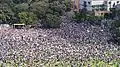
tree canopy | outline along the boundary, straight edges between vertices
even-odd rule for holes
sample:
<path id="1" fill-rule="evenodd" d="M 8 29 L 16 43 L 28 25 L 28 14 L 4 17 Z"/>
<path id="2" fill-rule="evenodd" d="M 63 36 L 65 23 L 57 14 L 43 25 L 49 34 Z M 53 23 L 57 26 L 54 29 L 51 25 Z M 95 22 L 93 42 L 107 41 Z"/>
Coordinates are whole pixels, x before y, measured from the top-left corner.
<path id="1" fill-rule="evenodd" d="M 36 20 L 36 21 L 41 20 L 41 22 L 40 22 L 43 26 L 56 27 L 58 26 L 59 28 L 60 22 L 61 16 L 64 15 L 65 12 L 68 7 L 70 8 L 70 2 L 66 0 L 1 0 L 0 3 L 1 3 L 0 6 L 0 23 L 9 23 L 7 24 L 14 23 L 21 23 L 21 21 L 23 21 L 22 23 L 24 22 L 26 24 L 32 24 L 34 20 L 35 21 Z M 28 21 L 31 20 L 32 20 L 32 22 Z M 55 25 L 58 24 L 59 24 L 59 25 Z M 36 17 L 37 19 L 35 19 Z"/>

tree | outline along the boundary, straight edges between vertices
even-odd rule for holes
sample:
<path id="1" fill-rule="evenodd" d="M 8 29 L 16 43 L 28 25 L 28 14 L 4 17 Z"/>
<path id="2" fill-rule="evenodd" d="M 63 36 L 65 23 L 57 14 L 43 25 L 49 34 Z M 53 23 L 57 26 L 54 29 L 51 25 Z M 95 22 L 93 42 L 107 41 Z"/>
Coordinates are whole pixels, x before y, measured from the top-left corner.
<path id="1" fill-rule="evenodd" d="M 49 5 L 44 1 L 38 1 L 40 2 L 36 2 L 32 3 L 30 7 L 32 12 L 33 12 L 37 15 L 38 19 L 39 17 L 40 19 L 45 17 L 45 15 L 47 12 Z"/>
<path id="2" fill-rule="evenodd" d="M 43 18 L 43 21 L 45 22 L 42 23 L 45 28 L 55 28 L 60 27 L 61 21 L 60 19 L 62 19 L 56 15 L 51 14 L 47 14 L 44 20 Z"/>
<path id="3" fill-rule="evenodd" d="M 42 20 L 43 27 L 44 26 L 55 27 L 59 27 L 60 24 L 61 17 L 62 16 L 63 16 L 66 10 L 66 7 L 70 9 L 70 1 L 64 0 L 4 0 L 0 1 L 1 2 L 0 6 L 4 4 L 5 4 L 5 5 L 1 7 L 6 7 L 9 9 L 5 11 L 8 11 L 8 13 L 4 12 L 4 9 L 1 9 L 0 17 L 1 15 L 0 21 L 2 21 L 10 23 L 14 21 L 10 21 L 8 22 L 8 18 L 10 18 L 9 20 L 13 20 L 11 19 L 13 18 L 17 20 L 13 22 L 16 23 L 14 22 L 20 22 L 28 24 L 30 24 L 33 22 L 28 20 L 32 20 L 30 18 L 36 17 L 40 20 Z M 54 22 L 55 25 L 54 26 L 53 23 Z M 51 21 L 52 25 L 50 23 Z M 55 24 L 59 24 L 59 25 L 57 25 Z M 53 18 L 48 18 L 51 17 Z M 43 25 L 46 24 L 48 25 Z M 55 21 L 56 19 L 56 23 Z"/>
<path id="4" fill-rule="evenodd" d="M 61 22 L 60 23 L 61 17 L 60 16 L 64 15 L 66 8 L 65 4 L 63 0 L 43 0 L 36 2 L 32 3 L 30 7 L 31 9 L 30 10 L 35 13 L 40 20 L 42 20 L 41 24 L 45 27 L 53 27 L 51 28 L 59 27 Z"/>
<path id="5" fill-rule="evenodd" d="M 20 23 L 25 23 L 27 25 L 35 24 L 36 19 L 37 21 L 37 16 L 32 12 L 22 12 L 18 14 L 20 21 Z"/>
<path id="6" fill-rule="evenodd" d="M 112 32 L 113 36 L 112 34 L 113 38 L 113 42 L 118 44 L 119 46 L 120 44 L 120 20 L 117 20 L 113 23 L 112 28 Z"/>
<path id="7" fill-rule="evenodd" d="M 112 32 L 114 35 L 113 36 L 115 44 L 116 42 L 119 46 L 120 44 L 120 17 L 119 19 L 120 15 L 120 10 L 117 10 L 113 9 L 112 12 L 113 15 L 115 15 L 114 18 L 117 18 L 113 24 L 112 25 Z"/>
<path id="8" fill-rule="evenodd" d="M 29 7 L 27 3 L 23 3 L 21 4 L 17 4 L 15 7 L 17 13 L 25 11 L 29 11 L 28 10 Z"/>
<path id="9" fill-rule="evenodd" d="M 28 0 L 11 0 L 14 2 L 12 3 L 18 4 L 27 3 Z"/>
<path id="10" fill-rule="evenodd" d="M 71 10 L 72 4 L 71 0 L 65 0 L 66 10 L 69 11 Z"/>
<path id="11" fill-rule="evenodd" d="M 5 4 L 1 4 L 0 7 L 0 17 L 1 23 L 5 24 L 8 23 L 10 23 L 8 24 L 14 23 L 16 18 L 15 19 L 14 12 L 9 8 L 8 4 L 4 3 Z"/>

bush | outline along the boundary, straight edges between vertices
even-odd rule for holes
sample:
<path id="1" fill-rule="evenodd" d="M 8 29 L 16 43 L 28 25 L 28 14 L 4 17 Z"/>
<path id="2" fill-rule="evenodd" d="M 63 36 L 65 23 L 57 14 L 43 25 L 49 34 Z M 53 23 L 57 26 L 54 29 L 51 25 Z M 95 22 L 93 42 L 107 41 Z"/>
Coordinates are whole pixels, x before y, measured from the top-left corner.
<path id="1" fill-rule="evenodd" d="M 30 8 L 31 6 L 31 11 L 35 13 L 40 20 L 42 20 L 42 23 L 41 23 L 44 27 L 49 28 L 47 27 L 51 28 L 55 28 L 60 26 L 61 20 L 60 16 L 64 15 L 66 8 L 66 7 L 63 1 L 61 0 L 49 0 L 51 1 L 45 0 L 46 1 L 43 0 L 42 1 L 36 2 L 35 2 L 32 4 L 31 4 Z"/>
<path id="2" fill-rule="evenodd" d="M 73 17 L 77 22 L 86 21 L 94 22 L 95 21 L 100 21 L 104 18 L 103 17 L 95 16 L 89 12 L 86 12 L 83 11 L 79 12 L 75 12 L 75 16 Z"/>
<path id="3" fill-rule="evenodd" d="M 67 10 L 66 11 L 66 6 L 69 10 L 71 7 L 71 1 L 69 0 L 4 0 L 6 1 L 2 0 L 4 1 L 0 1 L 1 2 L 0 9 L 0 23 L 6 23 L 10 24 L 21 22 L 19 23 L 24 23 L 28 25 L 30 24 L 34 24 L 34 21 L 38 18 L 40 20 L 45 20 L 43 21 L 42 21 L 44 26 L 48 26 L 53 28 L 54 27 L 59 27 L 61 22 L 59 21 L 61 20 L 60 16 L 63 16 Z M 51 17 L 53 18 L 50 18 Z M 55 26 L 56 25 L 58 26 Z"/>
<path id="4" fill-rule="evenodd" d="M 44 20 L 43 18 L 41 25 L 42 23 L 44 27 L 49 28 L 56 28 L 60 27 L 61 21 L 60 19 L 62 19 L 56 15 L 51 14 L 47 14 L 45 18 Z"/>
<path id="5" fill-rule="evenodd" d="M 115 27 L 120 27 L 120 20 L 116 20 L 114 24 Z"/>
<path id="6" fill-rule="evenodd" d="M 67 11 L 71 11 L 72 4 L 71 0 L 65 0 L 66 10 Z"/>
<path id="7" fill-rule="evenodd" d="M 116 20 L 113 24 L 112 27 L 113 27 L 112 31 L 114 31 L 112 33 L 116 35 L 113 35 L 113 37 L 115 41 L 116 44 L 117 42 L 119 46 L 120 42 L 120 20 Z"/>
<path id="8" fill-rule="evenodd" d="M 2 5 L 1 7 L 0 5 L 0 18 L 1 22 L 0 23 L 5 24 L 10 24 L 14 22 L 15 21 L 15 17 L 14 14 L 11 9 L 7 6 Z"/>
<path id="9" fill-rule="evenodd" d="M 16 12 L 20 12 L 27 11 L 29 7 L 27 3 L 21 3 L 23 4 L 18 4 L 15 6 Z"/>
<path id="10" fill-rule="evenodd" d="M 36 19 L 37 21 L 37 16 L 32 12 L 22 12 L 18 14 L 20 22 L 21 23 L 25 23 L 26 25 L 35 24 Z"/>
<path id="11" fill-rule="evenodd" d="M 84 21 L 86 18 L 86 14 L 82 12 L 78 13 L 80 12 L 75 12 L 75 16 L 73 17 L 77 22 L 82 21 Z"/>

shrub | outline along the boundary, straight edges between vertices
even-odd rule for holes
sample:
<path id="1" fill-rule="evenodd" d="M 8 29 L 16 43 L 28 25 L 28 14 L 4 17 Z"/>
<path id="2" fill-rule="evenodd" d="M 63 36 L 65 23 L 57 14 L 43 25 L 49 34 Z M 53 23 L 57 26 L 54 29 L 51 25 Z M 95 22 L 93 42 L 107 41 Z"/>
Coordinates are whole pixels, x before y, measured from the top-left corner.
<path id="1" fill-rule="evenodd" d="M 18 4 L 15 6 L 16 12 L 20 12 L 27 11 L 29 7 L 27 3 L 21 3 L 23 4 Z"/>
<path id="2" fill-rule="evenodd" d="M 0 7 L 0 23 L 17 23 L 15 22 L 19 23 L 17 22 L 28 24 L 26 25 L 30 24 L 34 24 L 34 21 L 38 18 L 40 20 L 44 20 L 42 21 L 44 26 L 48 26 L 53 28 L 54 27 L 59 27 L 60 25 L 60 20 L 62 19 L 59 17 L 64 15 L 66 11 L 66 6 L 69 10 L 71 7 L 71 0 L 4 0 L 6 1 L 2 0 L 4 1 L 0 1 L 1 2 Z M 51 17 L 53 18 L 50 18 Z M 58 26 L 55 26 L 56 25 Z"/>
<path id="3" fill-rule="evenodd" d="M 18 14 L 20 22 L 21 23 L 25 23 L 26 25 L 33 24 L 34 24 L 37 19 L 37 16 L 32 12 L 22 12 Z"/>
<path id="4" fill-rule="evenodd" d="M 66 10 L 67 11 L 71 11 L 72 4 L 71 0 L 65 0 Z"/>
<path id="5" fill-rule="evenodd" d="M 4 24 L 8 24 L 13 23 L 15 19 L 14 20 L 15 16 L 14 18 L 14 13 L 12 11 L 8 6 L 3 5 L 1 6 L 0 7 L 0 18 L 1 22 L 0 23 Z"/>
<path id="6" fill-rule="evenodd" d="M 35 2 L 32 4 L 31 4 L 30 8 L 31 6 L 31 11 L 35 13 L 40 20 L 42 20 L 42 23 L 41 23 L 43 26 L 49 28 L 47 27 L 51 28 L 55 28 L 60 26 L 61 20 L 60 16 L 64 15 L 66 8 L 65 4 L 64 4 L 63 0 L 49 0 L 51 1 L 45 0 L 46 1 L 43 0 L 42 1 L 36 2 Z"/>
<path id="7" fill-rule="evenodd" d="M 82 11 L 80 12 L 75 12 L 75 14 L 73 18 L 75 19 L 75 21 L 79 22 L 84 21 L 88 21 L 92 22 L 96 21 L 100 21 L 104 18 L 103 17 L 95 16 L 89 12 L 86 12 Z"/>
<path id="8" fill-rule="evenodd" d="M 42 23 L 44 27 L 49 28 L 55 28 L 60 27 L 61 22 L 60 18 L 61 19 L 59 16 L 51 14 L 47 14 L 45 18 L 45 19 L 42 20 Z"/>
<path id="9" fill-rule="evenodd" d="M 86 14 L 81 12 L 79 13 L 80 12 L 75 12 L 75 16 L 73 17 L 77 22 L 82 21 L 84 21 L 86 18 Z"/>
<path id="10" fill-rule="evenodd" d="M 113 36 L 115 43 L 116 43 L 120 44 L 120 20 L 116 20 L 113 24 L 112 27 L 112 32 L 113 30 L 112 34 L 113 32 Z"/>

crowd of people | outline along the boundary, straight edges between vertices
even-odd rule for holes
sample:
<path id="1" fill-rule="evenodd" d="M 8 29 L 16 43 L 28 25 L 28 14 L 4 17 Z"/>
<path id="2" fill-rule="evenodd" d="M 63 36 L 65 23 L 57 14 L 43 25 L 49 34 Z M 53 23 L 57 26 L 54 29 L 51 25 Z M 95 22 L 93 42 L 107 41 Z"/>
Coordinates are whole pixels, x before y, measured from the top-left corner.
<path id="1" fill-rule="evenodd" d="M 68 23 L 66 22 L 62 23 L 60 28 L 54 29 L 43 29 L 41 28 L 37 29 L 31 28 L 33 29 L 17 29 L 1 27 L 0 30 L 0 59 L 4 60 L 5 59 L 9 59 L 9 60 L 13 59 L 17 59 L 20 55 L 24 60 L 35 59 L 43 60 L 58 59 L 71 59 L 84 60 L 88 59 L 92 57 L 93 58 L 103 59 L 104 60 L 109 61 L 113 59 L 120 59 L 120 53 L 119 49 L 120 47 L 111 42 L 109 44 L 108 42 L 111 37 L 112 34 L 109 31 L 109 27 L 108 26 L 104 26 L 104 23 L 102 23 L 106 21 L 101 21 L 101 25 L 93 25 L 89 23 L 83 23 L 85 22 L 78 23 L 72 22 Z M 108 53 L 109 55 L 109 56 L 107 55 Z"/>

